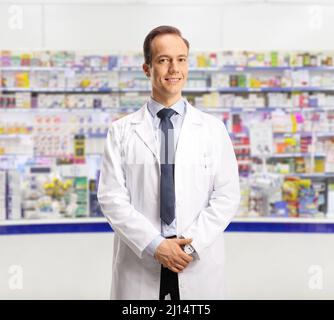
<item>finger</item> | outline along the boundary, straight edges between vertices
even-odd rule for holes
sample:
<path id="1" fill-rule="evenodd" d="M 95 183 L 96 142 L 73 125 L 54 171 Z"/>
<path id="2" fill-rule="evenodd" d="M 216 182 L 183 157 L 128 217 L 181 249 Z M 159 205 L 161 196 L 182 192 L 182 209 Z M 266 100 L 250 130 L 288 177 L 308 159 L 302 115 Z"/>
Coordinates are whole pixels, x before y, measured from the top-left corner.
<path id="1" fill-rule="evenodd" d="M 182 267 L 183 268 L 185 268 L 188 264 L 188 262 L 181 258 L 180 258 L 176 260 L 175 259 L 174 265 L 178 265 Z"/>
<path id="2" fill-rule="evenodd" d="M 193 261 L 193 257 L 190 255 L 186 254 L 186 256 L 182 255 L 181 257 L 183 260 L 184 261 L 188 264 Z"/>
<path id="3" fill-rule="evenodd" d="M 183 269 L 186 265 L 186 263 L 181 259 L 172 259 L 174 260 L 169 260 L 169 261 L 165 263 L 164 267 L 171 269 L 173 267 L 177 268 L 178 269 Z"/>
<path id="4" fill-rule="evenodd" d="M 188 262 L 188 263 L 192 261 L 193 259 L 194 258 L 190 255 L 186 253 L 181 249 L 180 252 L 179 257 Z"/>
<path id="5" fill-rule="evenodd" d="M 178 239 L 171 239 L 180 246 L 185 246 L 183 245 L 190 244 L 192 241 L 192 239 L 182 239 L 176 238 Z"/>
<path id="6" fill-rule="evenodd" d="M 180 270 L 174 266 L 172 266 L 168 268 L 170 269 L 170 270 L 176 273 L 178 273 L 182 271 Z"/>
<path id="7" fill-rule="evenodd" d="M 177 264 L 176 263 L 175 268 L 179 270 L 179 272 L 183 271 L 183 270 L 185 267 L 179 264 Z"/>
<path id="8" fill-rule="evenodd" d="M 186 238 L 188 239 L 175 239 L 176 242 L 180 245 L 190 244 L 192 241 L 192 239 L 190 238 Z"/>
<path id="9" fill-rule="evenodd" d="M 192 255 L 190 255 L 185 252 L 184 251 L 181 247 L 180 247 L 178 251 L 179 254 L 177 255 L 181 258 L 186 260 L 187 261 L 192 261 L 193 258 Z"/>

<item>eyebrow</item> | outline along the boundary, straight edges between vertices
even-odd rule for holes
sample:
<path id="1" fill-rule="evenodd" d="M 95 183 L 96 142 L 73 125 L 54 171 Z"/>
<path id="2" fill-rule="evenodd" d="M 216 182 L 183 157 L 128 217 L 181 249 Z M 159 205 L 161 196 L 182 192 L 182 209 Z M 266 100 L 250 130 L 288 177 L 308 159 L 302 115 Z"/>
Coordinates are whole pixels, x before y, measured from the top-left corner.
<path id="1" fill-rule="evenodd" d="M 166 55 L 160 55 L 155 59 L 161 59 L 159 58 L 165 57 L 169 58 L 172 56 Z M 181 54 L 183 55 L 179 55 L 178 58 L 183 57 L 187 57 L 187 55 Z"/>

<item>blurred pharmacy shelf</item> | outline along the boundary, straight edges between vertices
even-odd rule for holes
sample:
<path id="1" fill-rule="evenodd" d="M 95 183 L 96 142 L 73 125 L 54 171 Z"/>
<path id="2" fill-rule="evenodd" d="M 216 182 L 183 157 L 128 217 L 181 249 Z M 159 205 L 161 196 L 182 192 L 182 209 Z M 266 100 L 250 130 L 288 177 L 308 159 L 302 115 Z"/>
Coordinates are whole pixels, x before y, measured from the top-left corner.
<path id="1" fill-rule="evenodd" d="M 191 53 L 189 57 L 189 77 L 182 94 L 194 106 L 217 117 L 223 121 L 232 139 L 238 161 L 240 177 L 249 179 L 262 170 L 262 161 L 266 159 L 269 171 L 288 181 L 282 184 L 282 198 L 271 192 L 277 218 L 236 218 L 229 227 L 228 231 L 257 231 L 269 230 L 287 232 L 294 230 L 318 230 L 316 224 L 327 225 L 333 223 L 329 220 L 320 224 L 317 210 L 325 216 L 334 209 L 334 83 L 334 52 L 243 52 L 221 52 Z M 139 109 L 146 102 L 150 90 L 150 81 L 144 76 L 142 68 L 143 57 L 141 53 L 134 53 L 103 55 L 86 55 L 79 52 L 61 51 L 46 51 L 14 52 L 3 50 L 0 54 L 0 167 L 4 185 L 9 185 L 5 195 L 11 201 L 0 201 L 0 210 L 4 204 L 10 208 L 3 217 L 8 219 L 8 225 L 0 221 L 2 228 L 38 233 L 38 226 L 44 232 L 72 232 L 80 232 L 109 231 L 111 227 L 102 219 L 28 220 L 37 217 L 29 215 L 37 208 L 19 208 L 19 198 L 24 195 L 30 207 L 37 203 L 33 195 L 19 194 L 15 183 L 24 182 L 26 194 L 37 181 L 37 175 L 52 184 L 50 175 L 60 171 L 60 178 L 76 181 L 91 198 L 81 204 L 87 216 L 96 217 L 98 209 L 96 194 L 99 164 L 105 137 L 111 122 Z M 251 125 L 253 123 L 270 123 L 272 131 L 272 145 L 269 156 L 263 157 L 254 152 L 255 139 L 250 139 Z M 243 185 L 244 209 L 241 213 L 264 215 L 260 195 L 257 180 Z M 288 196 L 297 192 L 297 180 L 301 180 L 298 186 L 301 202 L 297 210 L 301 217 L 311 215 L 312 219 L 279 218 L 283 216 L 296 216 L 291 207 L 295 201 Z M 45 211 L 54 213 L 50 202 L 40 201 L 39 206 Z M 37 166 L 43 164 L 48 173 L 39 175 Z M 77 169 L 76 163 L 86 164 L 88 169 Z M 19 168 L 23 177 L 15 176 L 15 170 Z M 309 186 L 308 179 L 312 179 L 312 191 Z M 286 208 L 281 207 L 283 202 L 289 203 Z M 289 230 L 284 230 L 284 224 L 289 224 Z M 81 213 L 68 216 L 83 216 Z M 20 222 L 13 221 L 21 217 Z M 77 170 L 82 176 L 77 176 Z"/>
<path id="2" fill-rule="evenodd" d="M 189 67 L 189 71 L 196 72 L 237 72 L 270 71 L 284 71 L 286 70 L 299 71 L 303 70 L 308 71 L 318 71 L 322 72 L 327 71 L 334 71 L 334 67 L 330 66 L 288 66 L 257 66 L 259 67 L 246 66 L 226 65 L 221 67 Z M 75 67 L 77 66 L 69 67 L 51 67 L 29 66 L 9 66 L 7 67 L 0 67 L 0 71 L 69 71 L 74 69 L 78 71 L 99 72 L 111 71 L 122 72 L 141 72 L 144 70 L 142 68 L 135 66 L 124 66 L 108 68 L 106 67 Z"/>
<path id="3" fill-rule="evenodd" d="M 275 111 L 294 112 L 317 112 L 334 111 L 334 107 L 328 108 L 314 107 L 300 108 L 272 107 L 230 107 L 232 108 L 224 107 L 195 107 L 198 109 L 205 112 L 212 113 L 229 112 L 233 113 L 250 112 L 271 112 Z M 83 108 L 44 108 L 40 107 L 36 108 L 0 108 L 0 112 L 11 112 L 15 113 L 26 112 L 93 112 L 121 112 L 130 110 L 134 111 L 138 110 L 141 106 L 121 106 L 119 107 L 115 107 Z M 289 133 L 293 134 L 298 133 L 305 133 L 303 132 L 274 132 L 274 134 L 282 134 Z M 323 135 L 327 133 L 320 132 L 318 133 Z M 305 132 L 311 134 L 313 132 Z M 327 134 L 333 134 L 332 132 Z"/>
<path id="4" fill-rule="evenodd" d="M 181 92 L 188 93 L 197 93 L 207 92 L 230 93 L 257 93 L 280 92 L 286 93 L 301 92 L 334 92 L 334 87 L 306 87 L 260 87 L 258 88 L 248 87 L 185 87 Z M 145 92 L 143 93 L 151 92 L 151 88 L 108 88 L 110 87 L 102 88 L 33 88 L 11 87 L 0 87 L 0 92 L 6 93 L 17 92 L 45 93 L 108 93 Z"/>

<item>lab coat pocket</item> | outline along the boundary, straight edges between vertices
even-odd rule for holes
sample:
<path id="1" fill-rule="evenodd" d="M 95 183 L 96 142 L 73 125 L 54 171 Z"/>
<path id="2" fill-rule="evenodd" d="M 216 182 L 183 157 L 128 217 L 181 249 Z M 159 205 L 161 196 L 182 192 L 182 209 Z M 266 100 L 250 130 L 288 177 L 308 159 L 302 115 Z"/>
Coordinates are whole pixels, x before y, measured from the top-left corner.
<path id="1" fill-rule="evenodd" d="M 210 189 L 210 185 L 211 181 L 213 164 L 213 159 L 211 155 L 203 152 L 199 158 L 199 161 L 195 169 L 196 183 L 196 187 L 203 191 L 207 191 L 206 192 Z"/>
<path id="2" fill-rule="evenodd" d="M 206 171 L 211 171 L 211 170 L 213 166 L 213 158 L 211 154 L 204 153 L 203 155 L 203 159 L 204 169 L 206 169 Z"/>

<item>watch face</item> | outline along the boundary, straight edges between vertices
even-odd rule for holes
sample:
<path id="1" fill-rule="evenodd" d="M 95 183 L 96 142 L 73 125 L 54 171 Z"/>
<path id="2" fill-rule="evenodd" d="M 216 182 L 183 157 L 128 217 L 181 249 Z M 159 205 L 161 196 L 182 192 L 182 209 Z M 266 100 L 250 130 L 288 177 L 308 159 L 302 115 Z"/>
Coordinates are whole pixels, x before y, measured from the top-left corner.
<path id="1" fill-rule="evenodd" d="M 184 248 L 185 253 L 189 254 L 189 255 L 193 253 L 194 251 L 194 249 L 189 245 L 185 245 Z"/>

